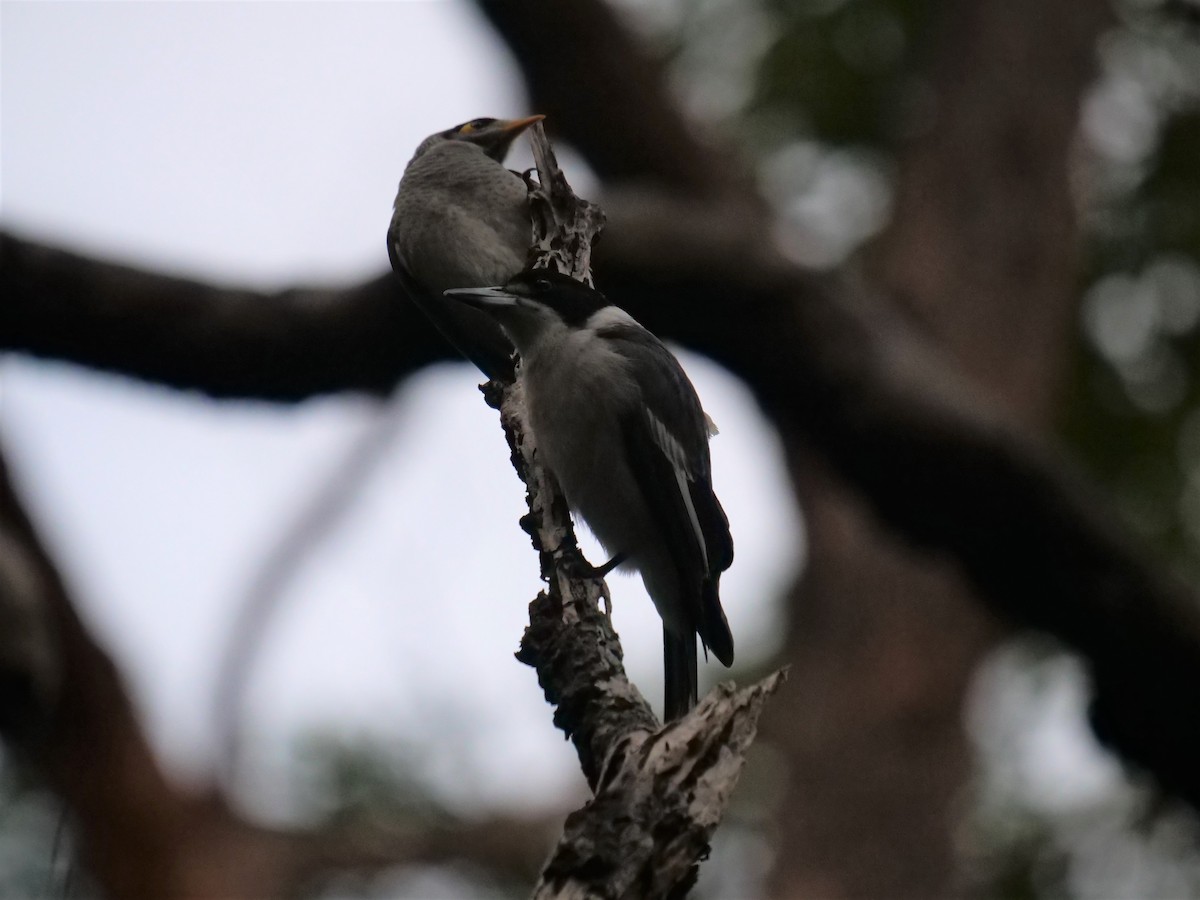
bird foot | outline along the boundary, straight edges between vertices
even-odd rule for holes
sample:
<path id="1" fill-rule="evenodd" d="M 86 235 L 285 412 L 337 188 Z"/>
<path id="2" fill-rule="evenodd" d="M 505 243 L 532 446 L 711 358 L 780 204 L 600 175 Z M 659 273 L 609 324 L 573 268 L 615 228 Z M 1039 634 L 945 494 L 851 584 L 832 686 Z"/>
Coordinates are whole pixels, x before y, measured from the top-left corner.
<path id="1" fill-rule="evenodd" d="M 576 546 L 563 553 L 562 562 L 567 572 L 571 577 L 593 579 L 599 581 L 606 615 L 611 616 L 611 596 L 604 578 L 628 558 L 626 553 L 618 553 L 605 563 L 599 566 L 594 566 L 587 561 Z"/>
<path id="2" fill-rule="evenodd" d="M 564 554 L 563 561 L 570 574 L 582 578 L 590 578 L 602 580 L 615 569 L 627 560 L 628 555 L 622 552 L 615 555 L 609 560 L 600 566 L 594 566 L 585 559 L 577 547 Z"/>

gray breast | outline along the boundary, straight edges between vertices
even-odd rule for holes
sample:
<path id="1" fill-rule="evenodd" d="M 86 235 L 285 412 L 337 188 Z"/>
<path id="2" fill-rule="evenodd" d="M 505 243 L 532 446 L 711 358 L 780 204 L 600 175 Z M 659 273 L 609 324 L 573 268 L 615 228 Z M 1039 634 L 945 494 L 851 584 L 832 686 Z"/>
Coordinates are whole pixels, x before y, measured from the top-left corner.
<path id="1" fill-rule="evenodd" d="M 435 296 L 448 288 L 500 285 L 523 268 L 531 237 L 526 188 L 521 179 L 472 145 L 457 141 L 446 141 L 417 156 L 405 170 L 396 199 L 393 218 L 393 234 L 401 260 L 414 278 Z"/>
<path id="2" fill-rule="evenodd" d="M 585 344 L 580 336 L 569 338 L 549 352 L 524 361 L 522 369 L 530 420 L 542 462 L 553 472 L 573 509 L 579 513 L 609 553 L 651 549 L 657 542 L 650 518 L 625 459 L 625 451 L 618 423 L 622 412 L 640 403 L 640 393 L 632 379 L 612 378 L 612 361 L 597 358 L 610 352 L 595 343 Z M 631 568 L 640 568 L 641 559 L 631 558 Z"/>

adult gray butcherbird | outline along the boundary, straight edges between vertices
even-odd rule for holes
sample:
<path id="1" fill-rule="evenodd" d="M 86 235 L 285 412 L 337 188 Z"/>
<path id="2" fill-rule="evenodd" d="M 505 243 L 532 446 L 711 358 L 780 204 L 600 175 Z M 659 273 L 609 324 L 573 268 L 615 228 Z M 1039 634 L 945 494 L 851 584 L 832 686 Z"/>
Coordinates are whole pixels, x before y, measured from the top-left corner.
<path id="1" fill-rule="evenodd" d="M 399 183 L 387 239 L 390 262 L 410 297 L 454 347 L 490 378 L 512 381 L 512 345 L 492 318 L 460 303 L 447 302 L 442 293 L 448 289 L 502 284 L 525 267 L 532 231 L 525 181 L 502 164 L 515 138 L 544 116 L 539 115 L 513 120 L 478 118 L 430 136 L 418 146 Z"/>
<path id="2" fill-rule="evenodd" d="M 719 599 L 719 577 L 733 562 L 733 547 L 728 520 L 712 488 L 709 442 L 711 425 L 685 372 L 662 342 L 598 291 L 553 271 L 537 269 L 520 273 L 501 287 L 450 290 L 446 294 L 494 317 L 517 347 L 530 427 L 541 462 L 554 474 L 571 508 L 583 518 L 617 565 L 639 572 L 663 622 L 666 719 L 683 716 L 697 701 L 697 636 L 726 667 L 733 663 L 733 639 Z"/>

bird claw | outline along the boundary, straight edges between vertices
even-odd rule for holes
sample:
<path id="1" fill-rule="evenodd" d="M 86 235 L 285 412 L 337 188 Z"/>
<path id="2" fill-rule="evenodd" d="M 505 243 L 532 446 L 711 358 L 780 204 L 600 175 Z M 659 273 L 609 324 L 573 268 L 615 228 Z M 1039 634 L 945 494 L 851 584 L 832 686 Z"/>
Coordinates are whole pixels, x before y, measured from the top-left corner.
<path id="1" fill-rule="evenodd" d="M 568 572 L 575 577 L 602 580 L 615 569 L 627 560 L 627 554 L 619 553 L 600 566 L 594 566 L 587 561 L 577 547 L 563 553 L 563 563 L 567 568 Z"/>
<path id="2" fill-rule="evenodd" d="M 605 614 L 611 616 L 612 606 L 611 596 L 604 578 L 627 559 L 627 553 L 618 553 L 605 563 L 600 566 L 595 566 L 589 563 L 576 546 L 564 551 L 562 557 L 562 563 L 568 575 L 575 578 L 597 580 L 600 585 L 600 592 L 604 602 Z"/>

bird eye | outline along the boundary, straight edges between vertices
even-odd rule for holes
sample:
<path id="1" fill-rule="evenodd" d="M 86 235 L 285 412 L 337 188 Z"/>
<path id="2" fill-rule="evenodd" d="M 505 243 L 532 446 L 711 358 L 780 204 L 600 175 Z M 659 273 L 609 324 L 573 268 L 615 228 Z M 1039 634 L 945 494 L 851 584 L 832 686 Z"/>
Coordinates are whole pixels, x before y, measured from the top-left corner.
<path id="1" fill-rule="evenodd" d="M 477 118 L 461 125 L 456 129 L 456 133 L 460 135 L 467 135 L 483 129 L 496 120 L 489 118 Z"/>
<path id="2" fill-rule="evenodd" d="M 536 291 L 540 293 L 548 292 L 551 288 L 551 284 L 549 280 L 544 278 L 539 278 L 534 281 L 533 286 Z"/>

